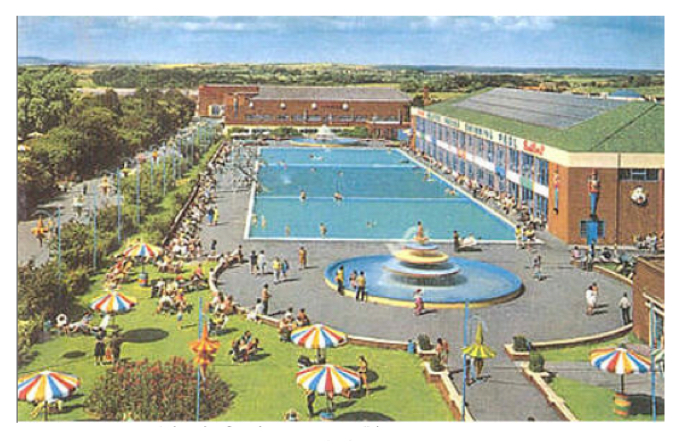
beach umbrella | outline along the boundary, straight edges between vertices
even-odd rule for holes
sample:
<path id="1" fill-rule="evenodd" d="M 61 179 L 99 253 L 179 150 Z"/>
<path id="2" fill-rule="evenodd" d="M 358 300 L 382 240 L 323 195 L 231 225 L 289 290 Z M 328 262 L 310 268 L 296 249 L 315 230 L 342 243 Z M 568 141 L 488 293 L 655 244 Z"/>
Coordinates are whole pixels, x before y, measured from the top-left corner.
<path id="1" fill-rule="evenodd" d="M 47 420 L 48 412 L 48 404 L 57 400 L 66 398 L 73 394 L 81 384 L 80 379 L 73 375 L 46 370 L 19 378 L 18 383 L 18 399 L 29 402 L 42 403 L 44 410 L 44 419 Z"/>
<path id="2" fill-rule="evenodd" d="M 322 324 L 314 324 L 314 325 L 302 327 L 295 330 L 291 334 L 291 342 L 303 347 L 310 349 L 315 349 L 317 352 L 317 361 L 320 357 L 320 349 L 334 348 L 344 345 L 348 342 L 347 334 L 331 328 Z"/>
<path id="3" fill-rule="evenodd" d="M 104 295 L 94 299 L 90 305 L 91 308 L 102 313 L 114 315 L 118 313 L 124 313 L 130 311 L 137 303 L 136 298 L 129 297 L 118 291 L 114 290 L 108 292 Z"/>
<path id="4" fill-rule="evenodd" d="M 620 375 L 620 393 L 624 394 L 624 376 L 627 374 L 640 374 L 648 372 L 650 369 L 651 363 L 649 359 L 623 347 L 623 345 L 615 348 L 605 348 L 592 350 L 589 354 L 589 358 L 591 365 L 603 371 Z"/>
<path id="5" fill-rule="evenodd" d="M 305 389 L 314 391 L 319 394 L 339 394 L 347 390 L 351 390 L 356 388 L 360 385 L 361 381 L 359 374 L 351 370 L 338 366 L 329 364 L 317 365 L 306 368 L 296 373 L 296 381 L 298 385 Z"/>
<path id="6" fill-rule="evenodd" d="M 482 373 L 484 359 L 491 359 L 496 356 L 496 352 L 484 343 L 483 332 L 481 323 L 478 323 L 476 333 L 475 342 L 462 350 L 463 354 L 475 359 L 476 371 L 476 376 L 478 376 Z"/>
<path id="7" fill-rule="evenodd" d="M 156 246 L 140 241 L 125 250 L 123 254 L 125 257 L 130 258 L 132 257 L 145 259 L 150 258 L 156 258 L 162 254 L 162 249 Z M 145 263 L 142 261 L 142 272 L 144 271 L 144 267 Z"/>

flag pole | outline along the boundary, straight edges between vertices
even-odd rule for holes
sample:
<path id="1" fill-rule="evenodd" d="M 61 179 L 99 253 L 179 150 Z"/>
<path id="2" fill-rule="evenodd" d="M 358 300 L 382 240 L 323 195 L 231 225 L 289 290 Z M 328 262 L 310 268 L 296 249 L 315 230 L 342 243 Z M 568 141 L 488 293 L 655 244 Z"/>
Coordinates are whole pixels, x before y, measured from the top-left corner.
<path id="1" fill-rule="evenodd" d="M 467 361 L 468 357 L 464 352 L 463 357 L 463 370 L 462 393 L 461 417 L 461 421 L 465 421 L 466 405 L 466 389 L 468 374 L 467 376 L 468 368 Z M 467 347 L 468 339 L 468 326 L 469 306 L 469 302 L 466 298 L 465 303 L 464 320 L 463 329 L 464 327 L 463 337 L 463 348 Z"/>
<path id="2" fill-rule="evenodd" d="M 200 363 L 197 369 L 197 392 L 196 396 L 197 400 L 196 409 L 196 421 L 200 421 L 200 384 L 201 378 L 200 367 Z M 202 296 L 199 299 L 199 307 L 198 330 L 198 339 L 200 340 L 202 332 L 201 333 L 202 315 Z"/>

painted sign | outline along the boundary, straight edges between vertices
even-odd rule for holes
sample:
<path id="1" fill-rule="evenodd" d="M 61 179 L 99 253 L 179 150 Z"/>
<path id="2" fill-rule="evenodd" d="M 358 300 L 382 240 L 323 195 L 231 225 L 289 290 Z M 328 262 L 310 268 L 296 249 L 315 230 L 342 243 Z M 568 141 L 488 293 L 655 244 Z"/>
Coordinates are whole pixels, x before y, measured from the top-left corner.
<path id="1" fill-rule="evenodd" d="M 541 156 L 544 154 L 545 150 L 545 146 L 541 143 L 540 145 L 535 142 L 527 141 L 529 140 L 524 140 L 523 147 L 523 151 L 527 152 Z"/>

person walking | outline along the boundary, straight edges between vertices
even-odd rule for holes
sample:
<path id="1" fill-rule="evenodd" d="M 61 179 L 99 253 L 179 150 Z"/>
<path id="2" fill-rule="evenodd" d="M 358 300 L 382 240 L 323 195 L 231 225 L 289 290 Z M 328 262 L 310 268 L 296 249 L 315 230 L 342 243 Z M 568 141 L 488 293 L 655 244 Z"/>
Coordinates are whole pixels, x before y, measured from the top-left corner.
<path id="1" fill-rule="evenodd" d="M 250 267 L 250 274 L 252 275 L 257 274 L 257 258 L 258 256 L 256 251 L 252 250 L 249 257 Z"/>
<path id="2" fill-rule="evenodd" d="M 631 308 L 631 304 L 626 292 L 624 292 L 618 304 L 619 308 L 620 308 L 621 312 L 622 321 L 624 326 L 630 324 L 632 320 L 631 321 L 631 316 L 630 312 Z"/>
<path id="3" fill-rule="evenodd" d="M 308 414 L 310 418 L 314 417 L 315 414 L 314 409 L 314 405 L 316 397 L 314 390 L 307 390 L 306 393 L 306 399 Z"/>
<path id="4" fill-rule="evenodd" d="M 261 294 L 261 298 L 263 306 L 263 313 L 261 314 L 267 315 L 268 313 L 269 305 L 269 301 L 273 295 L 269 292 L 269 288 L 268 284 L 264 284 Z"/>
<path id="5" fill-rule="evenodd" d="M 257 256 L 257 275 L 262 274 L 264 277 L 265 273 L 266 261 L 265 251 L 261 250 L 259 254 Z"/>
<path id="6" fill-rule="evenodd" d="M 423 290 L 419 288 L 419 289 L 415 290 L 414 295 L 413 293 L 414 303 L 414 315 L 419 316 L 423 313 L 424 309 L 424 307 Z"/>
<path id="7" fill-rule="evenodd" d="M 536 254 L 533 258 L 533 278 L 536 280 L 540 281 L 542 280 L 541 269 L 541 265 L 542 259 L 540 254 L 536 252 Z"/>
<path id="8" fill-rule="evenodd" d="M 307 268 L 307 251 L 304 246 L 300 246 L 299 250 L 298 251 L 298 270 L 302 270 Z"/>
<path id="9" fill-rule="evenodd" d="M 455 230 L 453 232 L 453 248 L 454 252 L 458 252 L 460 245 L 460 237 L 459 233 Z"/>
<path id="10" fill-rule="evenodd" d="M 522 226 L 518 224 L 515 229 L 516 249 L 522 249 L 524 248 L 523 237 L 523 231 Z"/>
<path id="11" fill-rule="evenodd" d="M 284 258 L 280 260 L 281 268 L 281 281 L 287 281 L 288 276 L 288 272 L 290 268 L 288 261 Z"/>
<path id="12" fill-rule="evenodd" d="M 355 300 L 357 301 L 366 302 L 366 279 L 365 272 L 361 271 L 356 279 L 356 287 Z"/>
<path id="13" fill-rule="evenodd" d="M 344 293 L 344 266 L 341 265 L 336 272 L 336 276 L 335 279 L 337 286 L 337 290 L 338 294 L 342 296 Z"/>
<path id="14" fill-rule="evenodd" d="M 597 301 L 597 293 L 596 284 L 591 284 L 586 291 L 586 300 L 587 306 L 586 313 L 589 317 L 593 314 L 596 307 Z"/>
<path id="15" fill-rule="evenodd" d="M 366 396 L 370 395 L 370 390 L 367 376 L 368 372 L 368 364 L 364 355 L 360 355 L 358 359 L 359 364 L 357 372 L 359 375 L 361 380 L 361 384 Z"/>
<path id="16" fill-rule="evenodd" d="M 281 276 L 281 263 L 278 257 L 275 257 L 272 263 L 272 265 L 274 276 L 274 283 L 277 284 L 280 282 Z"/>
<path id="17" fill-rule="evenodd" d="M 106 336 L 105 332 L 97 333 L 95 344 L 94 352 L 95 362 L 95 366 L 102 365 L 106 350 L 105 337 Z"/>

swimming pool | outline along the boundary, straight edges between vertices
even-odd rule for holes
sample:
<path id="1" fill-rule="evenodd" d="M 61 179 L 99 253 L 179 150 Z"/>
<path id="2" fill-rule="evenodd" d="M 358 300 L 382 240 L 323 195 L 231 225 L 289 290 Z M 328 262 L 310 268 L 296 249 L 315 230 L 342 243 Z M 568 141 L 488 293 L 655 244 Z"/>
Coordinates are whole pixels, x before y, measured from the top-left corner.
<path id="1" fill-rule="evenodd" d="M 257 224 L 247 223 L 246 236 L 252 239 L 321 239 L 319 226 L 322 222 L 327 228 L 326 239 L 399 240 L 412 237 L 416 221 L 422 221 L 430 238 L 436 241 L 449 241 L 455 229 L 463 236 L 470 234 L 483 241 L 509 241 L 514 239 L 514 230 L 508 222 L 498 217 L 459 191 L 453 197 L 446 192 L 452 187 L 434 174 L 427 179 L 425 169 L 398 150 L 353 148 L 349 149 L 327 148 L 294 148 L 284 147 L 262 148 L 258 178 L 262 189 L 252 196 L 250 214 L 257 216 Z M 333 199 L 334 192 L 342 193 L 343 200 L 338 202 Z M 306 191 L 307 199 L 303 202 L 298 198 L 301 190 Z M 267 223 L 262 226 L 263 216 Z"/>

